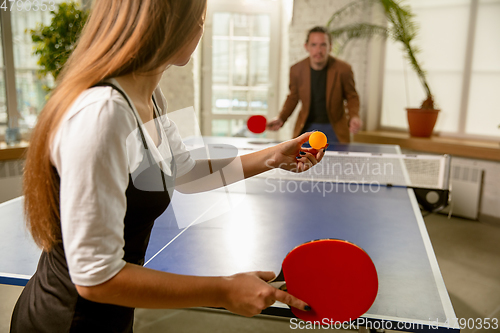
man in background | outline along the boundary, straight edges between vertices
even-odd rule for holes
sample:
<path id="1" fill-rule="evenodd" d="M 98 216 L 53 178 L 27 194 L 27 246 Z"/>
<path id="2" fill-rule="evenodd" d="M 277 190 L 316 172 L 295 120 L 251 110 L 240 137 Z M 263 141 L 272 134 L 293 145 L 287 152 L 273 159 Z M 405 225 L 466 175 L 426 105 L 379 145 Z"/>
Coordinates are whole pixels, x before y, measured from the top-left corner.
<path id="1" fill-rule="evenodd" d="M 270 121 L 267 126 L 269 130 L 276 131 L 281 128 L 292 113 L 300 100 L 302 101 L 302 107 L 299 112 L 293 132 L 293 138 L 305 132 L 317 130 L 325 133 L 330 143 L 335 142 L 346 143 L 350 142 L 350 132 L 356 134 L 363 125 L 359 116 L 359 98 L 356 90 L 351 66 L 347 63 L 329 55 L 332 48 L 331 37 L 325 27 L 315 27 L 308 32 L 305 47 L 310 56 L 293 65 L 290 70 L 290 92 L 279 115 Z M 347 111 L 344 105 L 346 100 Z"/>

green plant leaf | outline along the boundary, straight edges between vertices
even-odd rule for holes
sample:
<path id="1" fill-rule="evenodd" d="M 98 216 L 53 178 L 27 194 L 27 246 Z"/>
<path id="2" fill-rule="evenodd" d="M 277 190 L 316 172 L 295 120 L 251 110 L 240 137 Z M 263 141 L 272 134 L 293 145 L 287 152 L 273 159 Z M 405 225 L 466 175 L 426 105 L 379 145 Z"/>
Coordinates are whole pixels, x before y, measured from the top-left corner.
<path id="1" fill-rule="evenodd" d="M 76 2 L 65 2 L 57 5 L 56 10 L 50 12 L 53 16 L 49 25 L 38 24 L 36 28 L 27 32 L 31 35 L 31 39 L 34 44 L 33 54 L 39 56 L 38 63 L 41 68 L 38 74 L 43 77 L 51 74 L 55 80 L 75 47 L 80 33 L 88 17 L 88 12 L 81 9 Z"/>
<path id="2" fill-rule="evenodd" d="M 332 37 L 333 48 L 335 54 L 341 54 L 349 42 L 353 40 L 365 38 L 371 38 L 375 36 L 379 36 L 383 38 L 386 38 L 390 36 L 390 31 L 385 27 L 373 24 L 367 23 L 357 23 L 353 24 L 347 25 L 337 29 L 333 29 L 329 31 Z"/>
<path id="3" fill-rule="evenodd" d="M 414 40 L 418 34 L 418 26 L 414 19 L 414 15 L 409 6 L 404 4 L 402 0 L 354 0 L 332 14 L 327 24 L 328 29 L 333 39 L 333 48 L 335 53 L 340 55 L 350 41 L 357 39 L 369 39 L 375 36 L 389 37 L 396 42 L 401 44 L 406 57 L 412 68 L 417 74 L 422 85 L 426 93 L 427 97 L 423 104 L 427 108 L 433 108 L 434 104 L 431 91 L 427 81 L 427 74 L 422 68 L 416 56 L 420 51 L 414 44 Z M 363 21 L 353 23 L 351 19 L 355 20 L 363 16 L 362 13 L 377 4 L 382 9 L 388 24 L 388 28 Z M 345 23 L 344 21 L 350 17 L 352 22 Z"/>

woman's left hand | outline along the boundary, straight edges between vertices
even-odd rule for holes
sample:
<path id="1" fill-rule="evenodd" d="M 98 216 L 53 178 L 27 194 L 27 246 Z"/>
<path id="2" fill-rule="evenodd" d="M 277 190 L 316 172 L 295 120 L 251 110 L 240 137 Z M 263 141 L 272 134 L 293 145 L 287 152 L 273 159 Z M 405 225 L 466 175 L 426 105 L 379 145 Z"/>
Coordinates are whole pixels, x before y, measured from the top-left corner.
<path id="1" fill-rule="evenodd" d="M 275 167 L 294 172 L 303 172 L 320 162 L 324 155 L 328 144 L 323 149 L 317 150 L 313 148 L 302 148 L 302 145 L 308 141 L 309 137 L 313 132 L 307 132 L 294 139 L 287 141 L 275 146 L 275 151 L 274 155 Z"/>

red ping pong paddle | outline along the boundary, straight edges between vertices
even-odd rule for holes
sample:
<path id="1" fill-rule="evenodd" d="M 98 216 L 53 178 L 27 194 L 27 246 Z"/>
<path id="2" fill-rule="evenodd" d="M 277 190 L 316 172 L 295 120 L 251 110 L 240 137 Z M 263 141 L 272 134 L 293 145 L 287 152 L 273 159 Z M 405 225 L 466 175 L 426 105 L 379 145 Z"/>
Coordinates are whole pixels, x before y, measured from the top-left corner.
<path id="1" fill-rule="evenodd" d="M 282 264 L 282 271 L 271 285 L 278 286 L 280 281 L 285 281 L 279 288 L 304 301 L 311 307 L 311 311 L 304 311 L 291 307 L 293 314 L 300 319 L 307 321 L 317 321 L 322 322 L 326 319 L 330 322 L 342 322 L 354 320 L 365 313 L 372 305 L 377 295 L 378 289 L 378 279 L 376 269 L 372 261 L 366 252 L 358 246 L 347 241 L 335 239 L 323 239 L 305 243 L 296 247 L 287 255 Z"/>
<path id="2" fill-rule="evenodd" d="M 247 123 L 247 127 L 252 133 L 259 134 L 264 132 L 266 128 L 267 123 L 267 119 L 264 116 L 260 115 L 253 115 L 248 119 Z"/>

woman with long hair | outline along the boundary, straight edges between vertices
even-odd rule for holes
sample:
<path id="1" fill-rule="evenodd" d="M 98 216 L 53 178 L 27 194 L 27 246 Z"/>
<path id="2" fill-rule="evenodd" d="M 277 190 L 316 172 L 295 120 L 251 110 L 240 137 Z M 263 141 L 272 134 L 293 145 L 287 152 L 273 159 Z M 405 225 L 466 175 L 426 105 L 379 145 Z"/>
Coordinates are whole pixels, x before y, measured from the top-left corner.
<path id="1" fill-rule="evenodd" d="M 276 167 L 298 172 L 306 170 L 320 161 L 325 152 L 301 148 L 310 133 L 267 149 L 230 160 L 193 160 L 181 140 L 175 124 L 166 117 L 166 103 L 158 85 L 163 71 L 172 65 L 183 66 L 188 62 L 202 36 L 207 0 L 96 0 L 77 46 L 59 77 L 56 87 L 41 114 L 31 139 L 24 174 L 25 215 L 28 226 L 36 243 L 43 249 L 36 272 L 24 289 L 13 312 L 11 332 L 132 332 L 134 307 L 153 308 L 180 308 L 200 306 L 223 307 L 237 314 L 253 316 L 278 300 L 297 308 L 308 309 L 308 305 L 285 292 L 269 286 L 266 282 L 274 277 L 274 272 L 252 272 L 223 277 L 206 277 L 186 276 L 152 270 L 142 266 L 149 237 L 154 221 L 170 203 L 169 187 L 186 192 L 204 191 L 215 186 L 200 180 L 222 168 L 230 173 L 239 167 L 246 178 Z M 237 177 L 227 177 L 232 183 Z"/>

